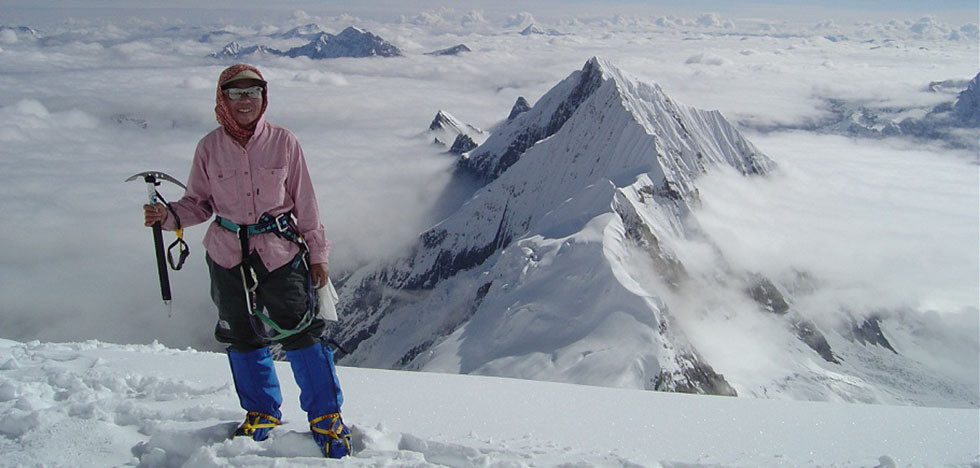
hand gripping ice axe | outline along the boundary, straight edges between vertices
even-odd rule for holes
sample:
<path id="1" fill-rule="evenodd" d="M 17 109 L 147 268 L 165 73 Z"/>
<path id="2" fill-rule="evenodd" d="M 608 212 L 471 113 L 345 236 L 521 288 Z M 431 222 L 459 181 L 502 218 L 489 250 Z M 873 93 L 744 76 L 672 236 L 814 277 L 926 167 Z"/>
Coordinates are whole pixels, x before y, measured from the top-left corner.
<path id="1" fill-rule="evenodd" d="M 152 226 L 156 259 L 162 298 L 165 304 L 169 305 L 172 298 L 165 255 L 174 269 L 179 270 L 188 254 L 186 243 L 182 240 L 182 231 L 179 220 L 171 208 L 171 212 L 177 221 L 177 240 L 170 246 L 165 254 L 163 242 L 162 227 L 159 221 Z M 134 175 L 126 179 L 126 183 L 141 177 L 145 181 L 150 205 L 161 202 L 170 207 L 156 189 L 164 179 L 186 189 L 185 185 L 171 176 L 159 171 L 146 171 Z M 179 246 L 179 260 L 175 263 L 170 252 L 174 246 Z"/>

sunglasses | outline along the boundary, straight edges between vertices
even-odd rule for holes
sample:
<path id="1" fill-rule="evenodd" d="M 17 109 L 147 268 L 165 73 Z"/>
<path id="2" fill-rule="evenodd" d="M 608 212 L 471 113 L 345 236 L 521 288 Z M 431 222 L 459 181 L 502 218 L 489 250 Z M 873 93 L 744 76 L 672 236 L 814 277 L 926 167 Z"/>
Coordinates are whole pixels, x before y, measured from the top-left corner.
<path id="1" fill-rule="evenodd" d="M 238 100 L 246 96 L 252 99 L 256 99 L 261 97 L 264 88 L 261 86 L 255 86 L 247 88 L 233 88 L 225 89 L 224 92 L 230 100 Z"/>

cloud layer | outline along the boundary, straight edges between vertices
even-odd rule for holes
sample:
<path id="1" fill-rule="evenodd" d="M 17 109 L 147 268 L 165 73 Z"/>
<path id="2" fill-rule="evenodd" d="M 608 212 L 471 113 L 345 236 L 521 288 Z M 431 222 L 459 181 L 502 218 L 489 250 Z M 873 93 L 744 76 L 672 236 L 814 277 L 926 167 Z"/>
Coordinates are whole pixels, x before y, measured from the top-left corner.
<path id="1" fill-rule="evenodd" d="M 659 83 L 673 99 L 699 108 L 719 109 L 734 121 L 762 128 L 820 118 L 822 98 L 843 95 L 913 107 L 938 100 L 926 85 L 936 80 L 965 80 L 976 74 L 977 42 L 950 36 L 976 36 L 976 27 L 939 27 L 939 20 L 791 27 L 782 21 L 748 22 L 716 15 L 619 17 L 554 20 L 546 26 L 564 34 L 520 36 L 517 29 L 543 17 L 536 14 L 441 10 L 380 21 L 282 11 L 280 23 L 227 21 L 205 27 L 172 21 L 77 19 L 36 30 L 4 29 L 0 36 L 0 155 L 0 238 L 0 297 L 4 298 L 0 338 L 55 340 L 97 339 L 212 348 L 213 315 L 200 243 L 203 227 L 187 231 L 193 254 L 184 271 L 171 274 L 176 299 L 170 316 L 159 300 L 149 231 L 141 226 L 142 185 L 121 181 L 136 172 L 155 168 L 185 179 L 197 140 L 213 128 L 213 82 L 226 64 L 206 57 L 234 38 L 257 42 L 294 26 L 314 22 L 333 34 L 352 23 L 392 41 L 406 52 L 406 57 L 389 59 L 255 59 L 271 83 L 268 119 L 292 129 L 303 144 L 317 188 L 326 229 L 335 246 L 331 264 L 337 274 L 399 253 L 467 193 L 466 186 L 450 185 L 453 159 L 423 136 L 428 123 L 440 108 L 479 128 L 491 128 L 506 116 L 518 96 L 532 102 L 591 56 L 600 55 L 644 80 Z M 901 140 L 876 142 L 780 133 L 754 137 L 761 148 L 784 167 L 783 178 L 745 185 L 719 177 L 705 182 L 705 227 L 722 242 L 726 255 L 762 271 L 780 274 L 778 259 L 788 257 L 842 286 L 858 284 L 885 298 L 943 312 L 977 306 L 977 174 L 970 155 Z M 433 57 L 422 54 L 464 42 L 473 52 L 457 57 Z M 851 35 L 849 39 L 827 39 L 827 28 Z M 181 194 L 166 185 L 160 191 L 170 199 Z"/>

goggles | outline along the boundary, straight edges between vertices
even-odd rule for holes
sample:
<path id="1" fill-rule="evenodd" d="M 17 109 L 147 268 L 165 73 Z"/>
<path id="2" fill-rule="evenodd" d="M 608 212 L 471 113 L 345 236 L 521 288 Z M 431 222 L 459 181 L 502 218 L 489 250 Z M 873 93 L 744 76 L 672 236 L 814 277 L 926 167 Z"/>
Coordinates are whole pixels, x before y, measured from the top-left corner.
<path id="1" fill-rule="evenodd" d="M 240 99 L 243 97 L 247 97 L 253 99 L 257 99 L 261 97 L 264 88 L 261 86 L 255 86 L 247 88 L 231 88 L 223 90 L 226 96 L 231 100 L 235 101 Z"/>

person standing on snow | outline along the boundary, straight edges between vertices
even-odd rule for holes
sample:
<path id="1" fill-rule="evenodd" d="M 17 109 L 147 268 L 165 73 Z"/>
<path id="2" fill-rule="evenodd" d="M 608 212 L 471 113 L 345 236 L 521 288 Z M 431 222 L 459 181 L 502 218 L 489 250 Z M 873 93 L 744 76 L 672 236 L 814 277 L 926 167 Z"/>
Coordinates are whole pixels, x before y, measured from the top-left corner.
<path id="1" fill-rule="evenodd" d="M 167 231 L 203 223 L 216 214 L 204 238 L 211 281 L 211 296 L 218 310 L 219 319 L 215 331 L 216 340 L 229 345 L 227 349 L 234 383 L 247 418 L 234 434 L 262 441 L 280 421 L 281 392 L 269 346 L 272 341 L 282 344 L 300 390 L 301 408 L 308 413 L 312 435 L 326 457 L 340 458 L 351 453 L 351 433 L 339 414 L 343 399 L 330 348 L 318 339 L 326 326 L 315 310 L 315 286 L 326 284 L 328 273 L 327 263 L 330 244 L 324 234 L 314 190 L 302 150 L 295 136 L 288 129 L 266 122 L 263 117 L 268 104 L 268 85 L 257 68 L 242 63 L 224 69 L 218 80 L 215 111 L 220 127 L 199 140 L 183 198 L 171 204 L 144 205 L 144 222 L 147 227 L 159 221 Z"/>

